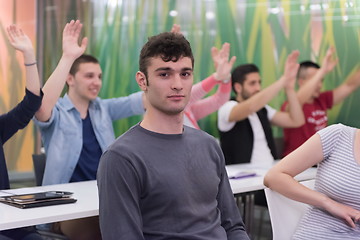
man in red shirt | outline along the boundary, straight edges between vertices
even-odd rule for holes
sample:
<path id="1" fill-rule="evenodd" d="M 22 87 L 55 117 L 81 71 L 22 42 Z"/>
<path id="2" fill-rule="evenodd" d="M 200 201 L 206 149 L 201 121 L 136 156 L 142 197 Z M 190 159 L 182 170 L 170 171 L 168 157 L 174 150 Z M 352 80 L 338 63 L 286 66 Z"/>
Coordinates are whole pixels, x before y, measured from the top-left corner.
<path id="1" fill-rule="evenodd" d="M 360 71 L 359 69 L 343 83 L 335 89 L 322 92 L 321 91 L 323 79 L 327 73 L 333 70 L 337 62 L 338 61 L 332 58 L 335 50 L 331 47 L 324 58 L 322 68 L 317 64 L 310 61 L 301 62 L 298 72 L 298 81 L 299 89 L 297 93 L 299 101 L 302 106 L 305 118 L 305 124 L 297 128 L 284 128 L 284 149 L 283 156 L 285 156 L 294 150 L 298 147 L 319 130 L 320 130 L 326 127 L 328 122 L 327 113 L 327 109 L 331 109 L 335 105 L 342 101 L 360 86 Z M 288 104 L 286 101 L 282 106 L 281 110 L 285 112 Z"/>

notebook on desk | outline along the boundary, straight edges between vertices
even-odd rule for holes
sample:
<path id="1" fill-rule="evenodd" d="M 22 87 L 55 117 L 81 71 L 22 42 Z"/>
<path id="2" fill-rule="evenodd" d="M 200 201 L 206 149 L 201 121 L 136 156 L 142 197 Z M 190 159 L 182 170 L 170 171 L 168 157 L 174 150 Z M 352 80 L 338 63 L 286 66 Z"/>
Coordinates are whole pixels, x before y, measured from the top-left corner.
<path id="1" fill-rule="evenodd" d="M 71 197 L 72 193 L 71 192 L 51 191 L 45 191 L 47 192 L 42 192 L 26 194 L 15 195 L 0 197 L 0 202 L 6 204 L 23 209 L 30 208 L 46 206 L 75 203 L 77 200 Z"/>

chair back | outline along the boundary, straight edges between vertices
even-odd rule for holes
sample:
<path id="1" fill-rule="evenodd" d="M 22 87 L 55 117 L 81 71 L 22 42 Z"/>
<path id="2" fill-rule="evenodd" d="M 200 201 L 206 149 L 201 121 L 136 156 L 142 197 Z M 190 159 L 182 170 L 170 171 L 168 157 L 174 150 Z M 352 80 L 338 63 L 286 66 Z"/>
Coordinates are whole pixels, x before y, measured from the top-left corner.
<path id="1" fill-rule="evenodd" d="M 306 204 L 290 199 L 266 187 L 265 191 L 272 228 L 273 236 L 273 240 L 286 240 L 291 239 L 301 219 L 306 211 L 310 206 Z M 299 182 L 309 188 L 313 189 L 314 187 L 315 179 Z"/>
<path id="2" fill-rule="evenodd" d="M 35 177 L 36 183 L 37 186 L 41 186 L 45 169 L 46 163 L 46 157 L 45 153 L 42 153 L 38 154 L 34 154 L 32 155 L 34 170 Z"/>

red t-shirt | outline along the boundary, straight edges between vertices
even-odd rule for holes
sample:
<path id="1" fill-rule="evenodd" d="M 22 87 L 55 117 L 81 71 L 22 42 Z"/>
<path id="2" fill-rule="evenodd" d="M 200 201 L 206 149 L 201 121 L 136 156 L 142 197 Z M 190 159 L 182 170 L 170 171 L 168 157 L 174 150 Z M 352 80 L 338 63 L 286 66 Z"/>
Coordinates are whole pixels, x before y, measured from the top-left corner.
<path id="1" fill-rule="evenodd" d="M 321 93 L 319 97 L 317 97 L 312 104 L 305 103 L 303 106 L 303 110 L 305 119 L 305 124 L 300 127 L 296 128 L 284 128 L 284 149 L 283 156 L 285 156 L 297 148 L 305 142 L 309 138 L 318 131 L 326 127 L 328 122 L 327 113 L 327 109 L 330 109 L 333 105 L 333 91 L 328 91 Z M 285 102 L 280 109 L 284 112 L 288 103 L 288 102 Z"/>

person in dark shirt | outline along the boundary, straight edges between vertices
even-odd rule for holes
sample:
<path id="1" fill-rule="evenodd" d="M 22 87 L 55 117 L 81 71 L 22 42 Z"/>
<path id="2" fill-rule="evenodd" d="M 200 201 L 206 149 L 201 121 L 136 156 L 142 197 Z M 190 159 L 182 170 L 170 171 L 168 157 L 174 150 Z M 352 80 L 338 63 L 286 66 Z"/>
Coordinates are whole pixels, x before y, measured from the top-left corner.
<path id="1" fill-rule="evenodd" d="M 102 238 L 107 240 L 130 239 L 160 239 L 237 240 L 245 240 L 249 239 L 232 193 L 225 168 L 225 162 L 221 149 L 213 137 L 202 131 L 184 125 L 184 110 L 189 100 L 193 81 L 194 60 L 189 42 L 181 34 L 167 32 L 151 37 L 141 50 L 139 63 L 140 69 L 136 74 L 137 83 L 143 91 L 147 100 L 146 112 L 142 121 L 133 127 L 116 140 L 102 155 L 97 176 L 99 191 L 99 213 Z"/>
<path id="2" fill-rule="evenodd" d="M 0 137 L 1 147 L 9 139 L 20 129 L 26 127 L 40 106 L 42 99 L 42 93 L 40 89 L 40 84 L 39 77 L 36 65 L 36 60 L 34 50 L 31 41 L 25 33 L 15 25 L 12 25 L 7 28 L 9 40 L 12 46 L 23 54 L 26 73 L 26 86 L 25 95 L 22 101 L 17 106 L 7 113 L 0 115 Z M 32 226 L 26 228 L 22 228 L 0 231 L 0 240 L 37 240 L 42 238 L 35 230 Z M 10 187 L 3 146 L 0 149 L 0 190 L 9 189 Z"/>

